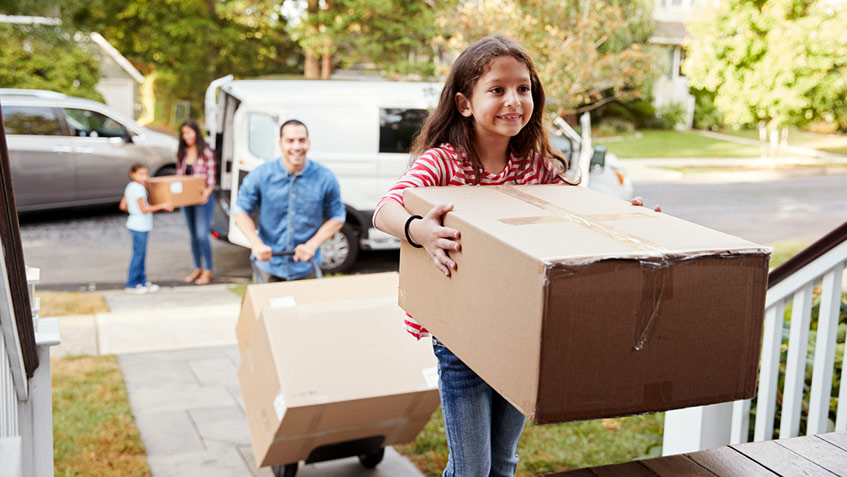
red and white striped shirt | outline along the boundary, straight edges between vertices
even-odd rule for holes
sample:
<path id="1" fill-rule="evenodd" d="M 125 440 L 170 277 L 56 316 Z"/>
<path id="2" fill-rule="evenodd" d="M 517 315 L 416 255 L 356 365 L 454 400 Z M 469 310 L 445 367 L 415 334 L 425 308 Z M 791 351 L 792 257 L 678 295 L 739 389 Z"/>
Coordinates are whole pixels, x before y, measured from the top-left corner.
<path id="1" fill-rule="evenodd" d="M 408 170 L 378 203 L 374 215 L 390 200 L 403 205 L 403 190 L 408 187 L 455 186 L 474 185 L 474 171 L 463 150 L 456 150 L 449 144 L 444 143 L 437 148 L 429 149 L 417 159 Z M 558 176 L 556 167 L 549 161 L 536 154 L 530 159 L 531 163 L 526 166 L 519 156 L 511 155 L 504 170 L 497 174 L 493 174 L 483 171 L 483 176 L 477 184 L 482 186 L 516 184 L 551 184 L 566 183 Z M 406 330 L 418 339 L 432 335 L 407 313 L 404 325 Z"/>

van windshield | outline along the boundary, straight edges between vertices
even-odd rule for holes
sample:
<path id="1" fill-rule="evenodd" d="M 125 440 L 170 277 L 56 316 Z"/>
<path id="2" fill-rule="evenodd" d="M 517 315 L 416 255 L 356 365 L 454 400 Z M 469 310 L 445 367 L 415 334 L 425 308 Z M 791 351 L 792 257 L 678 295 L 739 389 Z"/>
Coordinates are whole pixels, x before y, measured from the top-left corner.
<path id="1" fill-rule="evenodd" d="M 277 144 L 279 137 L 276 119 L 271 115 L 259 113 L 251 113 L 248 118 L 248 125 L 249 129 L 248 138 L 248 146 L 250 153 L 254 156 L 265 160 L 274 158 L 277 154 Z"/>

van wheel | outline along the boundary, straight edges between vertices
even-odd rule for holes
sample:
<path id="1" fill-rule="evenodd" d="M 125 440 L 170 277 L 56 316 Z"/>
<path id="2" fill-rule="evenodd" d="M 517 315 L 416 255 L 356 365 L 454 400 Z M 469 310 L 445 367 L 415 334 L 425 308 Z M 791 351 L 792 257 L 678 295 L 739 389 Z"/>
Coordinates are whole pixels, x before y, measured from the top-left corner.
<path id="1" fill-rule="evenodd" d="M 172 175 L 176 175 L 176 169 L 173 165 L 172 167 L 171 165 L 160 168 L 155 174 L 156 177 Z"/>
<path id="2" fill-rule="evenodd" d="M 349 269 L 356 260 L 359 250 L 358 236 L 349 224 L 345 224 L 339 232 L 337 232 L 321 246 L 321 252 L 323 263 L 321 268 L 325 274 L 341 273 Z"/>

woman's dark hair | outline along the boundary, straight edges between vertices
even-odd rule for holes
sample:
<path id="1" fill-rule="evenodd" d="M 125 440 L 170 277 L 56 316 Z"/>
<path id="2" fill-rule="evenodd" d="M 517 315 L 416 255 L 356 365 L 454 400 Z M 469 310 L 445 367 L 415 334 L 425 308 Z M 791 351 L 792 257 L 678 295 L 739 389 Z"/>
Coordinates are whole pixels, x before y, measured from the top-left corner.
<path id="1" fill-rule="evenodd" d="M 531 154 L 540 154 L 545 160 L 556 159 L 561 163 L 560 176 L 567 167 L 567 163 L 561 155 L 550 146 L 548 135 L 542 121 L 545 99 L 543 88 L 529 53 L 513 39 L 499 35 L 484 38 L 474 43 L 461 53 L 452 66 L 435 110 L 429 114 L 411 148 L 412 162 L 427 150 L 445 143 L 464 150 L 473 168 L 476 182 L 480 181 L 484 169 L 476 149 L 473 117 L 465 117 L 459 112 L 454 98 L 458 92 L 470 99 L 475 85 L 483 74 L 488 70 L 492 61 L 499 57 L 510 56 L 525 64 L 529 72 L 531 93 L 534 105 L 532 113 L 526 126 L 515 136 L 510 139 L 509 152 L 521 158 L 523 164 L 516 169 L 522 170 L 529 167 Z"/>
<path id="2" fill-rule="evenodd" d="M 182 133 L 182 128 L 187 126 L 194 130 L 195 134 L 195 143 L 198 156 L 202 155 L 207 146 L 200 128 L 196 121 L 192 119 L 188 119 L 179 127 L 179 141 L 177 154 L 176 158 L 178 167 L 181 167 L 185 158 L 186 147 L 188 147 L 184 140 Z"/>

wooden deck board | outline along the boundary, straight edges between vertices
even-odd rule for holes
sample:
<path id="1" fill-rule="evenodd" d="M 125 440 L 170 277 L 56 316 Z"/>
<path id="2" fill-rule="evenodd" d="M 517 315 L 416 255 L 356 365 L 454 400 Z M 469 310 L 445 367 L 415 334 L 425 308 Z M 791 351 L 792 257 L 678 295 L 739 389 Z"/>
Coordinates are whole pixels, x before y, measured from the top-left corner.
<path id="1" fill-rule="evenodd" d="M 798 437 L 795 438 L 773 441 L 778 445 L 785 447 L 809 460 L 813 461 L 822 467 L 835 474 L 842 477 L 847 477 L 847 451 L 823 439 L 813 438 Z"/>
<path id="2" fill-rule="evenodd" d="M 765 441 L 760 442 L 729 446 L 779 475 L 812 477 L 821 476 L 835 476 L 833 474 L 814 462 L 780 445 L 775 441 Z"/>
<path id="3" fill-rule="evenodd" d="M 551 474 L 548 477 L 711 477 L 789 477 L 800 476 L 847 477 L 847 431 L 773 441 L 767 441 L 726 446 L 692 453 L 575 470 Z"/>
<path id="4" fill-rule="evenodd" d="M 644 466 L 660 477 L 671 476 L 678 476 L 682 475 L 692 477 L 713 477 L 716 475 L 694 461 L 689 457 L 685 455 L 677 455 L 660 458 L 657 458 L 639 461 Z"/>
<path id="5" fill-rule="evenodd" d="M 597 477 L 656 477 L 655 474 L 643 466 L 637 461 L 605 466 L 595 467 L 591 469 Z"/>
<path id="6" fill-rule="evenodd" d="M 730 447 L 721 447 L 686 455 L 692 460 L 713 473 L 720 476 L 769 477 L 774 477 L 778 475 Z"/>
<path id="7" fill-rule="evenodd" d="M 837 433 L 824 434 L 813 436 L 826 441 L 844 450 L 847 450 L 847 432 L 841 432 Z"/>

